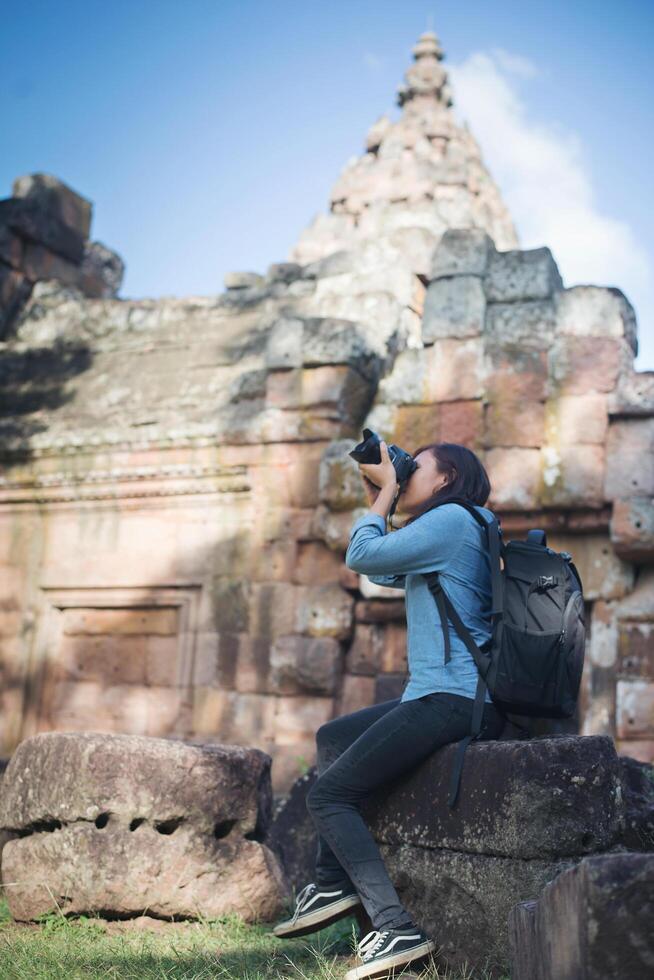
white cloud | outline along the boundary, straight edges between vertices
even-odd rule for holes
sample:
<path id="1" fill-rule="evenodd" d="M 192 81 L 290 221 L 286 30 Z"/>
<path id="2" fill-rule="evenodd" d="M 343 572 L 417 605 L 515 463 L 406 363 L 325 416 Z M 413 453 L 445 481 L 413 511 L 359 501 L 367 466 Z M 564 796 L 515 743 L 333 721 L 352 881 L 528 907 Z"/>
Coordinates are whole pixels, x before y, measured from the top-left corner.
<path id="1" fill-rule="evenodd" d="M 550 246 L 566 286 L 587 283 L 620 287 L 635 307 L 639 324 L 639 355 L 636 367 L 641 370 L 654 369 L 654 291 L 651 286 L 652 258 L 640 244 L 627 222 L 604 213 L 595 200 L 590 169 L 577 133 L 563 131 L 559 126 L 530 119 L 518 89 L 521 80 L 535 76 L 539 69 L 526 59 L 497 48 L 490 52 L 476 52 L 459 65 L 450 67 L 456 112 L 468 121 L 480 144 L 486 162 L 513 217 L 523 248 Z"/>
<path id="2" fill-rule="evenodd" d="M 495 48 L 490 52 L 496 62 L 507 72 L 526 78 L 534 77 L 539 74 L 537 66 L 533 64 L 530 60 L 520 55 L 508 52 L 501 48 Z"/>

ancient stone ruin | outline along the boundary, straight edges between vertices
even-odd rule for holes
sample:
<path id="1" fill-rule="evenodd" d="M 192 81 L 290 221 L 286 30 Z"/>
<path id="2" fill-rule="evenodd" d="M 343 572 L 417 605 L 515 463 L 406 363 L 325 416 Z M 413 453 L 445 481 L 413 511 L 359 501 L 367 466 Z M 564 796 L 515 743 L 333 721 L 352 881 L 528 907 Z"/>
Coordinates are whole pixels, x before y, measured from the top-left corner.
<path id="1" fill-rule="evenodd" d="M 402 595 L 375 587 L 342 564 L 350 526 L 364 506 L 355 466 L 346 454 L 366 424 L 407 449 L 438 439 L 464 443 L 481 455 L 494 487 L 488 504 L 499 516 L 506 539 L 541 526 L 553 548 L 570 551 L 582 576 L 587 607 L 588 647 L 578 714 L 563 731 L 612 737 L 619 753 L 647 761 L 654 757 L 652 631 L 654 619 L 654 372 L 634 371 L 637 335 L 635 311 L 616 286 L 564 286 L 547 247 L 521 251 L 506 208 L 469 131 L 455 120 L 437 38 L 424 34 L 399 94 L 400 118 L 381 118 L 368 134 L 365 152 L 346 166 L 332 193 L 329 212 L 315 217 L 285 261 L 271 265 L 266 274 L 232 273 L 220 294 L 185 298 L 119 299 L 122 262 L 102 244 L 89 241 L 91 204 L 59 180 L 43 173 L 19 177 L 0 207 L 0 584 L 0 754 L 9 757 L 21 741 L 37 733 L 87 731 L 214 741 L 257 748 L 271 755 L 273 791 L 280 797 L 315 760 L 315 729 L 334 716 L 400 694 L 407 674 Z"/>
<path id="2" fill-rule="evenodd" d="M 4 777 L 0 805 L 0 831 L 7 839 L 2 851 L 2 879 L 11 915 L 17 920 L 33 920 L 48 912 L 93 913 L 119 918 L 144 914 L 160 918 L 217 917 L 229 912 L 239 914 L 245 922 L 268 921 L 281 914 L 288 897 L 288 883 L 277 857 L 263 842 L 271 815 L 270 757 L 259 750 L 235 746 L 193 746 L 174 740 L 107 734 L 44 733 L 27 738 L 14 753 Z"/>
<path id="3" fill-rule="evenodd" d="M 654 936 L 651 929 L 654 900 L 654 771 L 650 765 L 617 755 L 613 740 L 607 735 L 582 737 L 562 734 L 520 741 L 513 739 L 474 743 L 468 748 L 457 808 L 447 807 L 448 780 L 457 747 L 445 745 L 414 770 L 382 788 L 364 802 L 361 812 L 372 832 L 404 906 L 439 946 L 434 958 L 439 966 L 502 978 L 509 970 L 512 980 L 641 980 L 654 966 Z M 264 840 L 279 857 L 295 890 L 312 877 L 318 840 L 305 801 L 316 778 L 315 768 L 297 781 L 288 797 L 279 804 Z M 621 962 L 624 972 L 593 972 L 592 965 Z"/>

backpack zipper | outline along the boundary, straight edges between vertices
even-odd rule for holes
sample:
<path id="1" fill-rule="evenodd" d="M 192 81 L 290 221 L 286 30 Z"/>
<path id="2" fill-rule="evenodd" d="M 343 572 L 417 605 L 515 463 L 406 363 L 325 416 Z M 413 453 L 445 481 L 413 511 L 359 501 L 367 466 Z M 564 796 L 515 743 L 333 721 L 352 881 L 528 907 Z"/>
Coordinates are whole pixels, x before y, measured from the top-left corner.
<path id="1" fill-rule="evenodd" d="M 578 590 L 574 590 L 568 600 L 563 613 L 562 626 L 559 638 L 559 644 L 563 643 L 567 632 L 566 627 L 570 614 L 570 612 L 576 596 L 582 593 Z"/>

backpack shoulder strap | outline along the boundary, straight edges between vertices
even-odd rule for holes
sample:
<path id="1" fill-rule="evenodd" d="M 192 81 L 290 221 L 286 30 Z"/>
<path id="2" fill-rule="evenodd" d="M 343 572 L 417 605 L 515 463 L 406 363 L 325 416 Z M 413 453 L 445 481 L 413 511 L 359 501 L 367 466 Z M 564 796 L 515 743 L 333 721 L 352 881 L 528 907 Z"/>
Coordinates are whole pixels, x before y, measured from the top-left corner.
<path id="1" fill-rule="evenodd" d="M 451 601 L 442 588 L 438 572 L 432 572 L 424 575 L 438 609 L 444 636 L 445 655 L 444 662 L 448 663 L 450 659 L 449 632 L 447 626 L 447 616 L 473 658 L 478 670 L 478 675 L 471 721 L 470 733 L 458 742 L 450 783 L 448 806 L 452 809 L 457 801 L 466 748 L 480 733 L 487 686 L 486 677 L 492 661 L 490 653 L 479 648 L 459 616 Z M 500 559 L 504 552 L 504 545 L 500 538 L 501 532 L 498 520 L 494 517 L 489 521 L 482 516 L 473 504 L 461 498 L 451 498 L 447 503 L 457 503 L 464 507 L 485 530 L 489 549 L 492 590 L 492 602 L 491 617 L 500 617 L 503 611 L 503 592 Z"/>

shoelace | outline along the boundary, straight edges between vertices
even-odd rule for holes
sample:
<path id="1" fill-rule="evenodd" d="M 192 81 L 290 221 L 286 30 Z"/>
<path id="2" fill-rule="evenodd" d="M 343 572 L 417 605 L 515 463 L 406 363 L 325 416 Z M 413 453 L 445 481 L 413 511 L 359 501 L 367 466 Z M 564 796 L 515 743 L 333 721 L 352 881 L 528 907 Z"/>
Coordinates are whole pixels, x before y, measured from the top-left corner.
<path id="1" fill-rule="evenodd" d="M 377 950 L 382 946 L 385 939 L 389 934 L 388 930 L 379 931 L 373 930 L 364 937 L 359 943 L 357 948 L 359 955 L 365 962 L 372 958 Z"/>
<path id="2" fill-rule="evenodd" d="M 292 921 L 295 922 L 300 914 L 304 902 L 318 887 L 313 883 L 308 883 L 300 892 L 297 897 L 295 910 L 293 914 Z"/>

